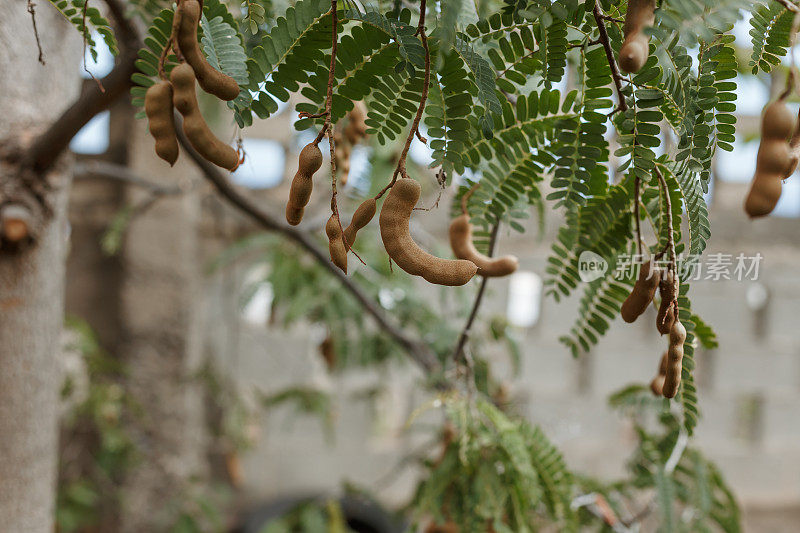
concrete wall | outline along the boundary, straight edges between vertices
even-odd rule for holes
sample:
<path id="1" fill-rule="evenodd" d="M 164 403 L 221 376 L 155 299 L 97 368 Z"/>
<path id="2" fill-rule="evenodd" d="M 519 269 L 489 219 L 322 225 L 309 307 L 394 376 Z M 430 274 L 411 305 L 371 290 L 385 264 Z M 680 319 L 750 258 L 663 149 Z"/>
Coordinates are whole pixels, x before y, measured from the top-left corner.
<path id="1" fill-rule="evenodd" d="M 800 336 L 794 326 L 800 311 L 800 249 L 797 244 L 800 219 L 771 219 L 750 223 L 740 209 L 746 187 L 718 182 L 712 213 L 712 237 L 707 253 L 762 253 L 761 284 L 771 292 L 768 307 L 762 315 L 748 309 L 745 297 L 753 282 L 695 282 L 690 293 L 695 310 L 717 331 L 721 346 L 715 351 L 697 353 L 700 404 L 703 414 L 695 442 L 718 463 L 747 507 L 800 506 Z M 417 372 L 409 367 L 389 369 L 385 374 L 365 372 L 333 377 L 328 375 L 316 351 L 324 333 L 306 325 L 289 330 L 249 324 L 239 319 L 238 312 L 246 272 L 238 266 L 208 276 L 197 304 L 203 320 L 204 346 L 242 386 L 273 392 L 287 385 L 308 384 L 330 391 L 337 403 L 336 439 L 329 443 L 319 422 L 279 408 L 263 417 L 259 447 L 244 458 L 245 493 L 251 501 L 289 493 L 337 490 L 345 479 L 373 488 L 388 504 L 404 504 L 414 483 L 412 471 L 395 478 L 390 475 L 396 462 L 420 445 L 423 435 L 401 431 L 407 418 L 426 397 L 412 388 Z M 607 394 L 629 383 L 650 381 L 665 342 L 654 333 L 652 310 L 633 325 L 617 323 L 593 351 L 577 362 L 557 340 L 576 319 L 576 298 L 558 304 L 546 297 L 538 325 L 523 332 L 523 368 L 511 391 L 524 410 L 565 452 L 572 468 L 607 478 L 620 475 L 635 438 L 630 428 L 605 406 Z M 73 194 L 72 213 L 75 230 L 69 278 L 68 308 L 80 315 L 93 309 L 99 324 L 110 320 L 87 300 L 104 306 L 102 284 L 119 281 L 117 266 L 98 255 L 95 240 L 110 217 L 106 204 L 97 198 L 119 201 L 119 191 L 104 184 L 78 182 Z M 199 185 L 204 196 L 199 263 L 207 264 L 234 238 L 248 231 L 249 225 Z M 551 217 L 545 238 L 503 234 L 500 248 L 520 255 L 522 268 L 544 276 L 544 268 L 558 220 Z M 484 315 L 505 310 L 507 280 L 492 281 Z M 281 214 L 289 180 L 273 191 L 252 193 L 270 210 Z M 421 226 L 442 237 L 447 209 L 417 215 Z M 374 405 L 351 396 L 378 383 L 386 384 L 385 392 Z M 287 156 L 287 178 L 295 172 L 296 155 Z M 279 127 L 283 139 L 289 126 L 285 120 Z M 145 149 L 137 158 L 153 157 Z M 274 127 L 262 135 L 274 138 Z"/>

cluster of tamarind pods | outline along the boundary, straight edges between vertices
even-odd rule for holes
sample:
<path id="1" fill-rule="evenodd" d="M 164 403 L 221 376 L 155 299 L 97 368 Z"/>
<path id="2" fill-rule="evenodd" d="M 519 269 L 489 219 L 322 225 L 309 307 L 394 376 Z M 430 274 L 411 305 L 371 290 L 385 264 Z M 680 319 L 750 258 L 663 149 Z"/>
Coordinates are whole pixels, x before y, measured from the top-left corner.
<path id="1" fill-rule="evenodd" d="M 680 384 L 686 331 L 679 318 L 677 301 L 678 291 L 678 281 L 673 267 L 662 268 L 654 264 L 652 259 L 641 265 L 637 279 L 631 292 L 621 307 L 621 316 L 625 322 L 631 323 L 644 313 L 655 297 L 657 289 L 661 298 L 656 320 L 656 328 L 661 335 L 668 334 L 668 348 L 662 357 L 659 367 L 659 373 L 651 383 L 651 390 L 657 395 L 672 398 L 676 395 Z"/>
<path id="2" fill-rule="evenodd" d="M 380 234 L 387 253 L 394 263 L 409 274 L 419 276 L 431 283 L 449 286 L 464 285 L 477 274 L 487 277 L 508 276 L 518 268 L 518 260 L 512 256 L 491 258 L 477 251 L 472 239 L 472 226 L 466 213 L 455 218 L 450 225 L 450 240 L 455 259 L 439 258 L 423 250 L 413 239 L 410 232 L 410 219 L 421 193 L 421 187 L 417 181 L 406 177 L 400 177 L 392 185 L 383 203 L 379 217 Z M 378 195 L 364 200 L 355 211 L 350 222 L 342 232 L 336 214 L 331 216 L 326 225 L 331 261 L 343 271 L 347 273 L 347 253 L 355 243 L 359 231 L 370 223 L 377 212 Z M 313 174 L 322 166 L 322 152 L 313 141 L 301 150 L 297 172 L 293 178 L 286 208 L 286 220 L 290 225 L 300 224 L 313 189 Z"/>
<path id="3" fill-rule="evenodd" d="M 179 0 L 174 14 L 171 37 L 165 46 L 159 70 L 163 78 L 150 87 L 145 94 L 145 112 L 148 118 L 149 130 L 155 141 L 155 150 L 158 156 L 173 166 L 178 159 L 179 151 L 174 114 L 174 108 L 183 116 L 183 131 L 191 146 L 203 157 L 211 163 L 231 171 L 236 169 L 240 163 L 240 156 L 236 149 L 218 139 L 209 128 L 200 111 L 195 88 L 197 83 L 204 91 L 226 101 L 234 100 L 239 94 L 240 88 L 234 79 L 211 66 L 200 49 L 197 33 L 202 12 L 202 4 L 197 0 Z M 163 72 L 163 62 L 170 48 L 181 62 L 171 70 L 168 80 Z"/>

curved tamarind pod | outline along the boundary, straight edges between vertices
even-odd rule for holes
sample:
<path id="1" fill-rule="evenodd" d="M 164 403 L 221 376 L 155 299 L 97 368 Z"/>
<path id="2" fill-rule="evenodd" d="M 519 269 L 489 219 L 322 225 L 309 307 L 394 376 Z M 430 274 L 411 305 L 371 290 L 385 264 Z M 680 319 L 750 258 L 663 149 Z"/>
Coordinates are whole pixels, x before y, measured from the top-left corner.
<path id="1" fill-rule="evenodd" d="M 663 389 L 663 395 L 667 398 L 673 398 L 676 394 L 680 385 L 682 368 L 682 361 L 684 353 L 684 343 L 686 339 L 686 332 L 685 328 L 679 320 L 676 319 L 669 332 L 669 339 L 668 358 Z"/>
<path id="2" fill-rule="evenodd" d="M 651 261 L 649 260 L 641 266 L 637 280 L 630 294 L 623 303 L 621 307 L 621 315 L 624 321 L 628 323 L 632 323 L 642 314 L 643 314 L 652 301 L 660 278 L 660 269 L 652 267 Z"/>
<path id="3" fill-rule="evenodd" d="M 176 37 L 180 51 L 194 71 L 198 82 L 204 91 L 226 101 L 234 100 L 240 94 L 240 89 L 236 81 L 231 77 L 217 70 L 210 65 L 201 51 L 197 36 L 198 27 L 202 12 L 201 4 L 196 0 L 181 0 L 177 9 L 179 13 L 178 32 Z"/>
<path id="4" fill-rule="evenodd" d="M 654 25 L 655 21 L 654 13 L 656 6 L 656 0 L 629 0 L 623 31 L 625 38 L 619 54 L 619 65 L 624 72 L 631 73 L 638 72 L 647 61 L 649 53 L 649 36 L 644 33 L 642 29 Z"/>
<path id="5" fill-rule="evenodd" d="M 332 214 L 326 224 L 325 230 L 329 240 L 329 250 L 331 261 L 346 274 L 347 272 L 347 249 L 345 245 L 339 219 L 335 214 Z"/>
<path id="6" fill-rule="evenodd" d="M 179 148 L 175 130 L 173 106 L 173 89 L 169 81 L 162 80 L 148 88 L 145 97 L 145 112 L 148 119 L 149 130 L 155 141 L 155 151 L 158 156 L 173 166 L 177 160 L 179 153 Z"/>
<path id="7" fill-rule="evenodd" d="M 195 74 L 189 64 L 183 63 L 172 70 L 170 78 L 173 86 L 173 101 L 175 108 L 184 116 L 183 127 L 185 135 L 197 152 L 210 162 L 216 165 L 229 170 L 235 170 L 239 164 L 239 155 L 234 148 L 222 142 L 212 133 L 201 114 L 197 100 L 195 88 Z"/>
<path id="8" fill-rule="evenodd" d="M 656 319 L 656 323 L 657 329 L 661 335 L 668 333 L 676 319 L 676 312 L 675 308 L 672 304 L 676 297 L 675 276 L 671 270 L 667 270 L 662 276 L 658 284 L 659 293 L 661 300 Z"/>
<path id="9" fill-rule="evenodd" d="M 414 179 L 400 178 L 395 182 L 383 204 L 379 218 L 381 237 L 388 255 L 397 265 L 409 274 L 421 276 L 430 283 L 451 286 L 465 285 L 477 273 L 477 266 L 472 262 L 458 259 L 454 260 L 438 258 L 422 250 L 412 239 L 409 226 L 410 216 L 419 198 L 421 190 L 420 186 Z"/>
<path id="10" fill-rule="evenodd" d="M 291 225 L 295 225 L 299 224 L 303 217 L 305 207 L 308 203 L 313 189 L 313 174 L 321 167 L 323 160 L 322 153 L 318 146 L 312 142 L 305 146 L 300 152 L 299 157 L 298 169 L 293 179 L 286 208 L 286 220 Z"/>
<path id="11" fill-rule="evenodd" d="M 376 212 L 376 199 L 370 198 L 360 204 L 354 213 L 350 223 L 344 230 L 344 237 L 346 245 L 348 249 L 353 246 L 357 236 L 357 232 L 368 224 L 372 219 Z"/>
<path id="12" fill-rule="evenodd" d="M 511 255 L 496 258 L 492 258 L 480 253 L 474 246 L 472 235 L 472 228 L 468 214 L 462 214 L 452 220 L 449 229 L 450 242 L 453 253 L 456 258 L 468 260 L 475 264 L 478 268 L 477 274 L 486 277 L 499 277 L 509 275 L 517 270 L 519 263 L 518 259 Z"/>
<path id="13" fill-rule="evenodd" d="M 765 216 L 773 210 L 780 198 L 782 189 L 781 180 L 794 173 L 800 153 L 794 152 L 800 144 L 800 132 L 796 130 L 797 122 L 782 100 L 778 99 L 766 106 L 761 123 L 762 137 L 758 152 L 755 174 L 745 202 L 745 211 L 752 218 Z M 787 142 L 790 135 L 792 140 Z"/>

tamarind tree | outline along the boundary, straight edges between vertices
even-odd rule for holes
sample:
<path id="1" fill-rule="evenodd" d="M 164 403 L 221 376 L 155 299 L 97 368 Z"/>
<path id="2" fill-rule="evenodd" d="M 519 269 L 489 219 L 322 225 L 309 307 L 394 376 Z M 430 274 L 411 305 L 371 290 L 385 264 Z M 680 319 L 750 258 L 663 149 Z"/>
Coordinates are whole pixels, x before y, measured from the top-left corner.
<path id="1" fill-rule="evenodd" d="M 130 1 L 124 15 L 118 0 L 105 0 L 125 41 L 118 44 L 109 22 L 85 0 L 52 0 L 53 5 L 79 30 L 89 51 L 94 54 L 93 26 L 120 59 L 99 90 L 86 92 L 18 158 L 20 167 L 43 176 L 81 125 L 129 88 L 133 103 L 149 117 L 158 155 L 172 165 L 179 145 L 227 201 L 264 228 L 299 246 L 275 246 L 265 255 L 276 277 L 290 264 L 295 279 L 347 297 L 347 304 L 308 294 L 307 316 L 328 326 L 334 345 L 348 343 L 348 352 L 405 353 L 423 369 L 451 424 L 441 456 L 432 461 L 415 497 L 415 518 L 423 523 L 456 525 L 463 531 L 529 531 L 550 522 L 570 531 L 588 523 L 626 531 L 644 518 L 626 515 L 621 503 L 637 490 L 655 488 L 661 529 L 739 529 L 737 505 L 716 468 L 687 444 L 701 415 L 693 376 L 695 347 L 716 343 L 713 332 L 691 308 L 689 277 L 678 263 L 682 254 L 701 255 L 710 236 L 706 201 L 715 151 L 734 149 L 737 63 L 732 26 L 748 10 L 752 15 L 751 72 L 770 72 L 788 52 L 799 9 L 792 1 L 525 0 L 384 2 L 369 6 L 353 0 L 298 0 L 280 13 L 267 1 L 167 0 Z M 661 430 L 636 423 L 640 442 L 630 479 L 607 485 L 574 474 L 540 429 L 503 411 L 472 329 L 490 276 L 507 275 L 517 267 L 516 258 L 491 259 L 501 224 L 521 233 L 530 211 L 558 210 L 563 218 L 547 267 L 546 290 L 556 300 L 581 292 L 578 316 L 560 340 L 575 357 L 595 345 L 620 313 L 631 323 L 652 303 L 658 289 L 660 304 L 656 328 L 670 340 L 653 348 L 654 394 L 637 384 L 613 396 L 612 405 L 658 414 Z M 287 225 L 230 183 L 224 171 L 237 167 L 242 153 L 213 136 L 205 124 L 194 92 L 195 78 L 204 90 L 226 101 L 232 118 L 241 130 L 278 112 L 281 102 L 296 101 L 296 130 L 311 130 L 317 137 L 303 152 L 286 212 Z M 344 141 L 336 125 L 354 123 L 361 105 L 366 111 L 363 132 L 380 145 L 401 143 L 392 172 L 372 178 L 371 191 L 346 230 L 336 193 L 343 159 L 336 145 L 360 142 L 363 133 Z M 441 285 L 464 285 L 477 274 L 477 294 L 463 330 L 441 329 L 435 342 L 425 333 L 435 312 L 416 301 L 385 307 L 376 300 L 382 282 L 409 284 L 405 274 L 383 270 L 384 252 L 407 273 Z M 413 243 L 408 224 L 420 194 L 420 185 L 456 189 L 451 232 L 456 260 L 435 257 Z M 298 226 L 311 193 L 311 178 L 324 165 L 318 145 L 326 137 L 330 151 L 330 189 L 316 185 L 313 195 L 330 195 L 329 260 L 314 237 Z M 589 283 L 581 282 L 579 257 L 590 250 L 610 263 L 605 275 Z M 409 171 L 405 162 L 415 137 L 432 151 L 431 172 Z M 614 276 L 619 256 L 647 258 L 647 274 L 639 278 Z M 368 231 L 378 209 L 384 251 L 354 240 L 358 231 Z M 346 320 L 360 321 L 362 312 L 374 318 L 377 333 L 349 336 Z M 350 252 L 380 273 L 380 282 L 346 268 Z M 293 291 L 276 292 L 276 304 L 284 304 L 302 288 L 294 284 Z M 140 37 L 128 16 L 145 22 L 147 33 Z M 297 255 L 310 255 L 316 263 L 309 267 Z M 691 513 L 676 514 L 677 505 L 693 508 Z M 174 123 L 173 106 L 184 118 Z"/>

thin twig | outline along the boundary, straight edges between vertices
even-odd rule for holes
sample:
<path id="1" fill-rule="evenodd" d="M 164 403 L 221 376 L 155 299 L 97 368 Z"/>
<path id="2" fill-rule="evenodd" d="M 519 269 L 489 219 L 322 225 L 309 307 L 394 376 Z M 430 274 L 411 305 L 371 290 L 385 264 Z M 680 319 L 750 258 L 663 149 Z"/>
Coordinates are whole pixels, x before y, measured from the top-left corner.
<path id="1" fill-rule="evenodd" d="M 664 195 L 668 230 L 666 247 L 669 251 L 670 257 L 670 261 L 669 268 L 673 275 L 673 293 L 675 296 L 670 304 L 674 309 L 676 320 L 679 316 L 678 299 L 680 287 L 680 282 L 677 271 L 677 261 L 675 247 L 673 226 L 672 207 L 671 200 L 666 182 L 658 167 L 656 165 L 654 172 Z"/>
<path id="2" fill-rule="evenodd" d="M 420 5 L 420 13 L 418 25 L 415 35 L 419 36 L 425 52 L 425 67 L 424 82 L 419 105 L 404 146 L 395 169 L 390 183 L 379 192 L 374 199 L 379 199 L 393 186 L 397 179 L 398 174 L 404 178 L 408 177 L 406 170 L 406 160 L 409 149 L 415 135 L 419 135 L 419 125 L 423 114 L 427 99 L 430 81 L 430 55 L 425 26 L 426 0 L 421 0 Z"/>
<path id="3" fill-rule="evenodd" d="M 416 363 L 429 375 L 439 375 L 441 370 L 441 365 L 436 356 L 426 344 L 410 337 L 401 329 L 391 322 L 384 311 L 356 284 L 331 262 L 327 254 L 320 249 L 309 235 L 294 227 L 277 220 L 249 197 L 239 192 L 224 174 L 215 166 L 207 161 L 192 148 L 182 131 L 182 124 L 178 123 L 176 127 L 177 136 L 182 148 L 190 157 L 206 178 L 229 204 L 249 217 L 266 230 L 275 232 L 296 243 L 332 274 L 363 308 L 367 314 L 371 315 L 379 327 L 398 343 L 407 353 L 412 360 Z"/>
<path id="4" fill-rule="evenodd" d="M 622 77 L 619 71 L 610 42 L 604 20 L 604 15 L 601 10 L 600 5 L 598 0 L 596 0 L 593 10 L 593 14 L 599 31 L 599 39 L 603 45 L 616 89 L 619 101 L 616 109 L 623 112 L 627 110 L 627 104 L 622 93 Z"/>
<path id="5" fill-rule="evenodd" d="M 800 13 L 800 7 L 794 4 L 789 0 L 777 0 L 779 3 L 783 5 L 786 9 L 795 13 Z"/>
<path id="6" fill-rule="evenodd" d="M 44 55 L 37 26 L 35 10 L 35 3 L 31 0 L 27 0 L 27 10 L 31 16 L 33 30 L 38 50 L 38 60 L 41 65 L 45 65 Z"/>
<path id="7" fill-rule="evenodd" d="M 142 177 L 132 171 L 128 167 L 121 165 L 104 161 L 88 161 L 75 163 L 72 170 L 76 179 L 95 178 L 104 178 L 114 180 L 145 189 L 153 195 L 158 196 L 176 195 L 186 192 L 186 188 L 178 186 L 173 186 L 169 187 Z"/>
<path id="8" fill-rule="evenodd" d="M 98 86 L 101 92 L 105 93 L 105 89 L 103 85 L 88 68 L 86 60 L 87 43 L 88 29 L 86 24 L 86 20 L 89 0 L 84 0 L 82 11 L 82 19 L 81 23 L 82 27 L 83 47 L 82 54 L 83 52 L 83 69 L 92 79 Z"/>
<path id="9" fill-rule="evenodd" d="M 639 214 L 640 192 L 640 178 L 637 174 L 634 181 L 634 200 L 633 213 L 635 220 L 635 227 L 638 253 L 639 257 L 642 257 L 642 239 Z"/>
<path id="10" fill-rule="evenodd" d="M 476 318 L 483 299 L 487 284 L 488 278 L 484 276 L 482 280 L 474 302 L 470 314 L 460 335 L 453 354 L 453 358 L 457 363 L 463 359 L 464 349 L 471 333 L 471 329 Z M 492 258 L 496 244 L 500 225 L 499 220 L 494 225 L 492 229 L 489 244 L 488 256 Z"/>

